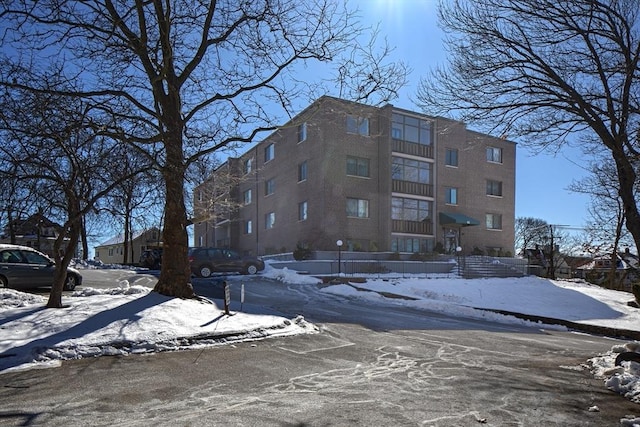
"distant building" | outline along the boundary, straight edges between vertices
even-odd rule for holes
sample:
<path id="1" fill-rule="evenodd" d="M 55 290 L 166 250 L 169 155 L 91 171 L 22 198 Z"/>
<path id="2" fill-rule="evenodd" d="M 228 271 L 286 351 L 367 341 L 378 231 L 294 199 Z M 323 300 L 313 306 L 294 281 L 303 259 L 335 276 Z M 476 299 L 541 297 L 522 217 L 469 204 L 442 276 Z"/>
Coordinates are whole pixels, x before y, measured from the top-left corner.
<path id="1" fill-rule="evenodd" d="M 300 245 L 316 250 L 336 250 L 338 240 L 343 242 L 342 250 L 359 251 L 431 252 L 436 250 L 453 253 L 460 247 L 463 253 L 512 254 L 514 249 L 516 143 L 469 130 L 464 123 L 439 117 L 432 117 L 388 105 L 378 108 L 325 96 L 317 100 L 287 124 L 238 158 L 231 158 L 194 191 L 194 237 L 196 246 L 214 246 L 231 247 L 256 255 L 293 250 Z"/>
<path id="2" fill-rule="evenodd" d="M 592 283 L 607 287 L 631 292 L 633 283 L 637 283 L 640 276 L 640 259 L 638 255 L 630 252 L 629 247 L 622 251 L 616 252 L 615 256 L 613 260 L 610 254 L 595 257 L 591 260 L 580 265 L 574 272 L 574 277 L 585 279 Z"/>
<path id="3" fill-rule="evenodd" d="M 150 249 L 162 248 L 162 244 L 160 231 L 157 227 L 134 233 L 130 238 L 128 249 L 127 264 L 138 264 L 143 251 Z M 106 264 L 124 264 L 124 259 L 125 247 L 123 235 L 118 235 L 106 241 L 95 247 L 95 259 L 99 260 Z"/>
<path id="4" fill-rule="evenodd" d="M 25 219 L 13 219 L 10 223 L 6 225 L 0 238 L 0 243 L 8 243 L 32 247 L 54 258 L 54 243 L 63 230 L 62 226 L 50 220 L 41 213 L 36 213 Z M 64 240 L 62 249 L 64 250 L 68 241 Z"/>

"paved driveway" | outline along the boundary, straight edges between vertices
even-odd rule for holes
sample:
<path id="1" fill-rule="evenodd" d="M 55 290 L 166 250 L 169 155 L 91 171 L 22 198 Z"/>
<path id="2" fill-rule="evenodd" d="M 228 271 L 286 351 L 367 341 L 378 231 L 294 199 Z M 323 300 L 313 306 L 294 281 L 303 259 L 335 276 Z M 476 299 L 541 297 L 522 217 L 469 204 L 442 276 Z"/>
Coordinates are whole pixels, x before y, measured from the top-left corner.
<path id="1" fill-rule="evenodd" d="M 247 294 L 246 310 L 256 303 L 290 315 L 302 314 L 322 329 L 320 334 L 273 339 L 180 352 L 141 356 L 111 357 L 66 362 L 59 368 L 0 375 L 0 425 L 85 426 L 89 425 L 174 426 L 475 426 L 617 426 L 625 415 L 640 415 L 640 407 L 608 391 L 601 380 L 593 379 L 584 365 L 587 359 L 609 349 L 617 340 L 565 332 L 556 332 L 454 318 L 393 305 L 381 306 L 324 294 L 315 286 L 290 286 L 254 278 L 245 282 Z M 199 291 L 219 292 L 213 282 L 206 282 Z M 588 410 L 597 405 L 599 412 Z"/>

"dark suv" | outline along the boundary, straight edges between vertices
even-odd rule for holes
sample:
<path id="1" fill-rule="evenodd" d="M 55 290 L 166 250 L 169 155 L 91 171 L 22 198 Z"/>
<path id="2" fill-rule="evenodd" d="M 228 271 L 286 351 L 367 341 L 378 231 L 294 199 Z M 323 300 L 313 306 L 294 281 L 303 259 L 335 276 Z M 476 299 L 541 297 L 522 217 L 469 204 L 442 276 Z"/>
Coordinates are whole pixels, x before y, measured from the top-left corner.
<path id="1" fill-rule="evenodd" d="M 265 263 L 259 258 L 248 256 L 242 256 L 235 251 L 229 249 L 197 247 L 189 249 L 189 260 L 191 268 L 191 272 L 197 276 L 206 278 L 211 276 L 213 272 L 236 272 L 244 274 L 254 274 L 265 269 Z"/>
<path id="2" fill-rule="evenodd" d="M 159 269 L 162 261 L 162 251 L 161 247 L 156 249 L 152 249 L 144 250 L 141 255 L 139 263 L 141 267 L 145 267 L 151 269 Z"/>

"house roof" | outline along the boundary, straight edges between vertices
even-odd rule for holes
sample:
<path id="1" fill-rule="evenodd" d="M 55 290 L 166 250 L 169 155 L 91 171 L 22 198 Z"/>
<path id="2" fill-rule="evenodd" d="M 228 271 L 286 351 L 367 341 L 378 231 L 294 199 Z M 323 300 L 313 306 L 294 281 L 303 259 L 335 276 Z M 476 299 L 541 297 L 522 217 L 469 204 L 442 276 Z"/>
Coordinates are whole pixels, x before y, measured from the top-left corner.
<path id="1" fill-rule="evenodd" d="M 113 237 L 107 240 L 96 246 L 96 247 L 109 246 L 118 245 L 124 243 L 124 237 L 123 233 Z M 158 231 L 158 228 L 153 228 L 142 230 L 135 232 L 131 235 L 130 240 L 134 240 L 140 237 L 146 233 L 150 231 Z"/>
<path id="2" fill-rule="evenodd" d="M 57 230 L 61 230 L 62 226 L 52 221 L 42 214 L 43 213 L 38 212 L 25 219 L 23 218 L 15 218 L 11 220 L 11 226 L 15 235 L 37 235 L 39 229 L 52 227 Z M 9 235 L 8 229 L 5 229 L 5 234 Z"/>

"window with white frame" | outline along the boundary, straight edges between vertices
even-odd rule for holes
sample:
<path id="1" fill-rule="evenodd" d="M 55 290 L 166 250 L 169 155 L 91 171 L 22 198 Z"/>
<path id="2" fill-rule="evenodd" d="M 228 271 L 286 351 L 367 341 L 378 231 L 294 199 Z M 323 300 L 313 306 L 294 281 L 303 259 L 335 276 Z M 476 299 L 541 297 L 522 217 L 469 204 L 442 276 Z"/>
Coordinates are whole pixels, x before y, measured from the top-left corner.
<path id="1" fill-rule="evenodd" d="M 487 229 L 497 230 L 501 230 L 502 228 L 502 215 L 498 214 L 494 214 L 493 213 L 489 214 L 486 214 L 486 225 Z"/>
<path id="2" fill-rule="evenodd" d="M 453 205 L 457 205 L 458 203 L 458 189 L 453 187 L 449 187 L 451 188 L 446 188 L 446 194 L 445 199 L 447 204 Z"/>
<path id="3" fill-rule="evenodd" d="M 298 219 L 299 221 L 303 221 L 307 220 L 308 216 L 308 205 L 307 201 L 304 201 L 298 204 Z"/>
<path id="4" fill-rule="evenodd" d="M 244 224 L 244 233 L 247 234 L 252 234 L 252 220 L 246 220 Z"/>
<path id="5" fill-rule="evenodd" d="M 365 218 L 369 218 L 369 200 L 363 199 L 351 198 L 347 198 L 347 217 Z"/>
<path id="6" fill-rule="evenodd" d="M 351 176 L 368 177 L 370 176 L 369 167 L 370 163 L 369 159 L 350 156 L 348 156 L 346 162 L 346 173 Z"/>
<path id="7" fill-rule="evenodd" d="M 488 162 L 497 163 L 502 163 L 502 150 L 501 148 L 493 147 L 487 147 L 486 152 L 486 158 Z"/>
<path id="8" fill-rule="evenodd" d="M 244 205 L 248 205 L 252 203 L 252 191 L 253 190 L 249 189 L 245 191 L 244 191 L 243 195 Z"/>
<path id="9" fill-rule="evenodd" d="M 245 159 L 243 162 L 243 173 L 246 174 L 250 173 L 252 170 L 252 160 L 250 157 L 249 159 Z"/>
<path id="10" fill-rule="evenodd" d="M 265 147 L 264 152 L 265 159 L 265 163 L 271 160 L 275 157 L 275 146 L 273 142 Z"/>
<path id="11" fill-rule="evenodd" d="M 265 215 L 265 227 L 266 229 L 270 229 L 274 228 L 275 224 L 275 212 L 270 212 Z"/>
<path id="12" fill-rule="evenodd" d="M 297 137 L 298 143 L 305 141 L 307 138 L 307 122 L 300 124 L 297 129 Z"/>
<path id="13" fill-rule="evenodd" d="M 265 195 L 270 195 L 274 193 L 275 189 L 275 179 L 272 178 L 272 179 L 267 180 L 265 183 Z"/>
<path id="14" fill-rule="evenodd" d="M 490 196 L 502 196 L 502 182 L 498 181 L 491 180 L 487 180 L 486 183 L 486 194 Z"/>
<path id="15" fill-rule="evenodd" d="M 346 125 L 347 129 L 347 133 L 353 134 L 357 134 L 363 136 L 369 136 L 369 119 L 367 118 L 359 117 L 351 115 L 347 115 L 347 121 Z"/>
<path id="16" fill-rule="evenodd" d="M 307 178 L 307 161 L 304 161 L 298 165 L 298 182 L 305 181 Z"/>

